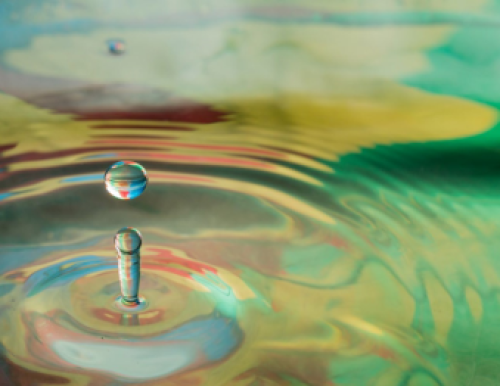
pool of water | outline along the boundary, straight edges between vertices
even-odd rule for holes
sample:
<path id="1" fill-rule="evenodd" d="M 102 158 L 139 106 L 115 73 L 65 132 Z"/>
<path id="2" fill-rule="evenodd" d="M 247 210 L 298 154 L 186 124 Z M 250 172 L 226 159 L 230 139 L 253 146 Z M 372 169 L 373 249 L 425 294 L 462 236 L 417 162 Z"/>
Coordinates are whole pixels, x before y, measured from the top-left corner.
<path id="1" fill-rule="evenodd" d="M 48 2 L 2 3 L 0 9 L 0 98 L 0 385 L 116 385 L 455 386 L 488 386 L 500 383 L 500 230 L 500 127 L 498 123 L 498 14 L 495 2 L 419 2 L 366 4 L 362 2 L 261 3 L 216 1 L 202 4 L 163 1 L 149 4 Z M 122 227 L 135 227 L 142 233 L 140 294 L 145 306 L 133 313 L 116 305 L 120 290 L 114 235 Z M 120 159 L 138 162 L 148 171 L 148 188 L 134 200 L 118 200 L 105 191 L 104 172 Z"/>

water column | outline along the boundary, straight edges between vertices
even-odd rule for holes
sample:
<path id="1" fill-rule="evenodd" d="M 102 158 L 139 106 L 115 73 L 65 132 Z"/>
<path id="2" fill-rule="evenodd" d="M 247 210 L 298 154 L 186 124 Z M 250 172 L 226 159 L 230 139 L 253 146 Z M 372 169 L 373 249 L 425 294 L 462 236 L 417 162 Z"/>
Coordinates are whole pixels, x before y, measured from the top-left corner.
<path id="1" fill-rule="evenodd" d="M 117 232 L 114 239 L 115 248 L 117 252 L 118 264 L 118 269 L 121 291 L 121 295 L 119 298 L 119 304 L 129 309 L 136 309 L 145 304 L 144 300 L 139 297 L 140 273 L 140 248 L 142 244 L 142 237 L 140 233 L 137 229 L 130 227 L 124 227 Z M 132 161 L 119 161 L 109 167 L 105 174 L 104 179 L 107 191 L 113 196 L 119 199 L 126 200 L 134 199 L 142 194 L 146 187 L 148 181 L 145 169 L 137 163 Z"/>
<path id="2" fill-rule="evenodd" d="M 130 227 L 124 227 L 117 232 L 114 241 L 115 247 L 118 254 L 118 268 L 121 291 L 121 301 L 123 305 L 131 307 L 139 305 L 140 303 L 138 295 L 140 282 L 140 249 L 142 242 L 142 237 L 139 231 Z"/>

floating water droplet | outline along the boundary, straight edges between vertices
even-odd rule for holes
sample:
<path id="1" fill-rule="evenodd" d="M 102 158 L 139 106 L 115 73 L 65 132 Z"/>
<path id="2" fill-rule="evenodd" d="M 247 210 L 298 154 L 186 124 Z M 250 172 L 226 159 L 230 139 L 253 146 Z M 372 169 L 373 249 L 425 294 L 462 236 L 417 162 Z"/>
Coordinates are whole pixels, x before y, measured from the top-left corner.
<path id="1" fill-rule="evenodd" d="M 125 53 L 125 43 L 121 40 L 112 40 L 108 41 L 108 48 L 110 53 L 114 55 L 120 55 L 124 53 Z"/>
<path id="2" fill-rule="evenodd" d="M 146 170 L 138 163 L 130 161 L 119 161 L 109 167 L 105 174 L 104 178 L 107 191 L 112 195 L 117 198 L 126 200 L 135 198 L 141 195 L 145 189 L 148 181 L 147 179 Z"/>
<path id="3" fill-rule="evenodd" d="M 139 231 L 131 227 L 126 227 L 119 230 L 115 236 L 114 241 L 115 247 L 118 253 L 119 264 L 118 266 L 121 290 L 121 296 L 120 300 L 123 305 L 131 307 L 139 306 L 145 302 L 138 298 L 140 278 L 140 249 L 142 242 L 142 237 Z"/>

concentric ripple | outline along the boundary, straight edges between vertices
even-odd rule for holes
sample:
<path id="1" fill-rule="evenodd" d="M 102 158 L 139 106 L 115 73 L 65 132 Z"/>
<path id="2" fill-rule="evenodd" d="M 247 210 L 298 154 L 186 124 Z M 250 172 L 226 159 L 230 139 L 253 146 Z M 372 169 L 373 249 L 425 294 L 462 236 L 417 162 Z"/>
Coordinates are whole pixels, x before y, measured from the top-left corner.
<path id="1" fill-rule="evenodd" d="M 396 127 L 381 134 L 377 129 L 353 130 L 356 112 L 346 116 L 341 126 L 350 130 L 322 130 L 324 119 L 335 121 L 338 102 L 291 97 L 286 104 L 232 102 L 222 107 L 234 113 L 226 118 L 205 105 L 186 104 L 157 111 L 78 111 L 78 119 L 45 111 L 17 100 L 14 120 L 36 119 L 46 125 L 33 129 L 38 136 L 48 124 L 51 134 L 43 140 L 44 148 L 34 151 L 26 140 L 12 136 L 15 145 L 3 151 L 0 199 L 0 242 L 4 249 L 0 292 L 2 341 L 13 369 L 29 369 L 36 380 L 56 373 L 64 381 L 84 385 L 133 382 L 162 386 L 166 383 L 222 386 L 270 382 L 321 385 L 337 383 L 382 386 L 424 380 L 431 385 L 452 385 L 465 359 L 449 353 L 470 345 L 460 337 L 465 330 L 477 342 L 479 333 L 475 326 L 494 317 L 481 307 L 494 289 L 497 282 L 490 268 L 496 265 L 490 237 L 495 211 L 485 203 L 455 197 L 470 188 L 454 180 L 433 181 L 412 173 L 411 157 L 419 163 L 419 145 L 401 144 L 405 151 L 375 149 L 357 154 L 348 152 L 377 143 L 439 140 L 478 133 L 490 119 L 490 111 L 483 106 L 417 93 L 406 100 L 416 111 L 415 132 L 401 134 Z M 146 240 L 141 247 L 141 307 L 133 311 L 121 306 L 117 264 L 112 238 L 117 229 L 129 224 L 140 229 Z M 109 196 L 102 185 L 105 169 L 119 159 L 135 159 L 148 170 L 148 191 L 133 200 L 117 200 Z M 436 133 L 426 130 L 430 122 L 420 109 L 433 103 L 458 109 L 463 118 L 444 116 L 458 130 Z M 80 101 L 95 97 L 99 90 L 81 90 Z M 304 129 L 301 108 L 313 118 Z M 62 149 L 54 150 L 69 129 L 71 133 Z M 45 101 L 56 108 L 60 97 L 53 95 Z M 103 107 L 110 94 L 119 90 L 103 89 Z M 393 92 L 400 97 L 411 91 L 398 88 Z M 469 116 L 481 117 L 470 125 Z M 289 123 L 284 131 L 279 118 Z"/>
<path id="2" fill-rule="evenodd" d="M 96 375 L 126 380 L 144 381 L 169 376 L 191 369 L 203 367 L 230 356 L 246 338 L 237 319 L 239 302 L 231 288 L 219 275 L 219 270 L 210 265 L 187 258 L 181 251 L 153 245 L 143 251 L 145 262 L 142 268 L 141 296 L 147 299 L 147 307 L 132 313 L 116 306 L 116 298 L 120 293 L 117 277 L 116 258 L 99 255 L 100 251 L 89 248 L 84 255 L 77 254 L 70 257 L 44 259 L 35 266 L 8 272 L 0 280 L 17 285 L 11 294 L 12 305 L 8 305 L 2 318 L 4 323 L 9 323 L 13 329 L 12 343 L 18 339 L 26 342 L 25 348 L 11 353 L 17 357 L 34 365 L 61 371 L 89 372 Z M 24 347 L 19 340 L 15 347 Z"/>
<path id="3" fill-rule="evenodd" d="M 111 11 L 87 20 L 102 5 L 91 1 L 67 7 L 82 18 L 66 23 L 64 7 L 57 2 L 40 7 L 17 6 L 22 15 L 36 24 L 18 23 L 9 11 L 15 2 L 0 7 L 0 79 L 0 101 L 0 384 L 8 386 L 54 385 L 97 386 L 139 385 L 154 386 L 248 386 L 252 385 L 315 386 L 487 386 L 500 383 L 499 297 L 500 279 L 500 209 L 498 89 L 490 78 L 497 62 L 496 32 L 481 39 L 497 23 L 492 15 L 476 13 L 482 2 L 443 2 L 443 14 L 399 12 L 407 5 L 372 2 L 378 15 L 351 13 L 348 3 L 333 2 L 324 11 L 287 7 L 202 8 L 191 19 L 181 12 L 189 1 L 146 20 L 158 8 L 137 2 L 129 7 L 106 5 Z M 123 226 L 137 227 L 142 233 L 140 307 L 131 310 L 116 300 L 121 293 L 113 237 Z M 108 167 L 121 160 L 134 160 L 145 167 L 106 179 L 114 200 L 106 191 L 102 180 Z M 489 91 L 477 101 L 466 99 L 489 87 Z"/>

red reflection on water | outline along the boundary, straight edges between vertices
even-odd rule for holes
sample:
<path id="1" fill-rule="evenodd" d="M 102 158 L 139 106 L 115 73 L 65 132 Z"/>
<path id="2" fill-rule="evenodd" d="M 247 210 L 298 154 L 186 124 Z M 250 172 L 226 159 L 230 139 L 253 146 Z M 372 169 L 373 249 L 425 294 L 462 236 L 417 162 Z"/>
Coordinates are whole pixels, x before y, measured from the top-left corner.
<path id="1" fill-rule="evenodd" d="M 329 242 L 327 243 L 339 249 L 347 250 L 349 246 L 346 240 L 338 236 L 334 236 L 336 235 L 332 236 Z"/>
<path id="2" fill-rule="evenodd" d="M 272 165 L 260 162 L 241 159 L 220 157 L 190 155 L 170 154 L 149 152 L 147 153 L 140 153 L 134 152 L 129 155 L 131 156 L 140 157 L 150 157 L 154 159 L 158 159 L 182 162 L 207 163 L 212 163 L 223 164 L 232 166 L 234 165 L 262 169 L 273 169 Z M 148 141 L 137 140 L 138 145 Z M 120 152 L 119 155 L 126 156 L 129 154 Z"/>
<path id="3" fill-rule="evenodd" d="M 0 385 L 4 386 L 17 385 L 15 386 L 42 385 L 68 385 L 71 381 L 63 377 L 49 374 L 40 373 L 18 365 L 5 358 L 8 369 L 8 377 L 0 372 Z"/>
<path id="4" fill-rule="evenodd" d="M 57 111 L 63 113 L 75 114 L 78 120 L 129 120 L 152 121 L 170 121 L 205 124 L 223 121 L 225 114 L 210 107 L 202 104 L 189 103 L 184 105 L 169 106 L 159 109 L 131 110 L 124 111 L 120 110 L 94 111 L 79 112 L 67 111 Z"/>
<path id="5" fill-rule="evenodd" d="M 40 160 L 55 159 L 67 156 L 82 154 L 85 154 L 91 152 L 118 151 L 124 149 L 119 146 L 109 146 L 105 147 L 97 146 L 95 147 L 85 147 L 68 149 L 42 153 L 38 152 L 30 152 L 12 156 L 8 157 L 3 157 L 1 160 L 0 166 L 6 166 L 20 162 Z M 147 151 L 149 148 L 139 148 L 137 149 Z"/>
<path id="6" fill-rule="evenodd" d="M 229 152 L 238 154 L 245 153 L 252 153 L 257 155 L 283 158 L 283 154 L 273 151 L 248 147 L 240 146 L 219 145 L 203 144 L 183 143 L 171 141 L 148 140 L 140 141 L 140 144 L 165 148 L 184 148 L 208 150 L 216 152 Z M 88 141 L 89 144 L 110 144 L 133 145 L 137 145 L 139 141 L 130 139 L 110 138 L 108 139 L 93 139 Z"/>
<path id="7" fill-rule="evenodd" d="M 188 269 L 188 270 L 196 272 L 203 275 L 207 271 L 217 274 L 217 269 L 209 265 L 176 256 L 172 251 L 165 249 L 153 248 L 149 248 L 148 251 L 155 252 L 156 256 L 148 256 L 148 260 L 142 263 L 142 267 L 166 271 L 185 277 L 191 278 L 190 272 L 166 265 L 167 264 L 172 264 L 179 265 Z"/>
<path id="8" fill-rule="evenodd" d="M 149 130 L 168 131 L 194 131 L 194 128 L 169 125 L 156 126 L 141 124 L 99 124 L 91 126 L 94 129 L 145 129 Z"/>

